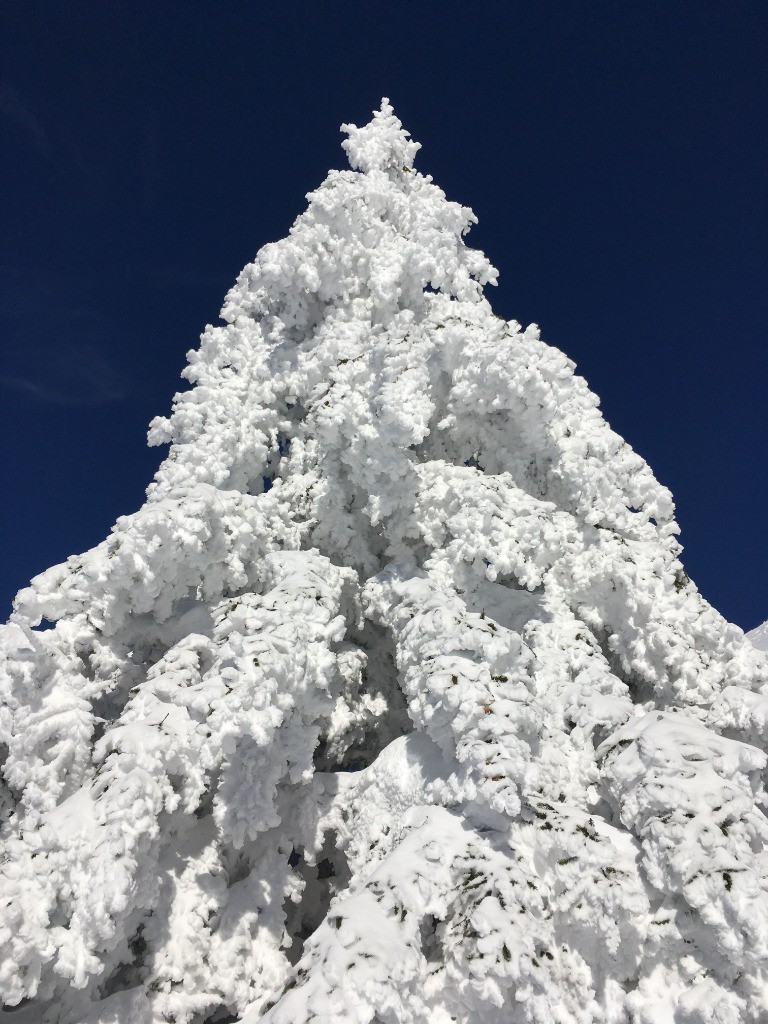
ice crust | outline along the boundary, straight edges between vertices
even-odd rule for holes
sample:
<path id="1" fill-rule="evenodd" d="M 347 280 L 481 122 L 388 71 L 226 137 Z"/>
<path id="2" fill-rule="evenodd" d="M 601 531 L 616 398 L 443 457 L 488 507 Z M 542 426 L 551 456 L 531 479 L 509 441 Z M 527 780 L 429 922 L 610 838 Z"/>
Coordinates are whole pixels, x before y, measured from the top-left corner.
<path id="1" fill-rule="evenodd" d="M 385 100 L 367 127 L 344 126 L 351 170 L 330 172 L 284 240 L 263 247 L 225 298 L 222 326 L 208 327 L 184 374 L 194 387 L 176 396 L 171 416 L 152 421 L 149 441 L 171 445 L 140 512 L 119 520 L 103 544 L 45 572 L 21 592 L 0 640 L 0 816 L 4 857 L 0 869 L 0 1021 L 21 1024 L 205 1024 L 241 1018 L 243 1024 L 738 1024 L 768 1021 L 768 824 L 765 807 L 768 658 L 704 601 L 682 567 L 672 500 L 645 463 L 608 425 L 573 363 L 530 328 L 496 317 L 482 291 L 497 275 L 485 257 L 463 243 L 475 217 L 414 169 L 415 144 Z"/>

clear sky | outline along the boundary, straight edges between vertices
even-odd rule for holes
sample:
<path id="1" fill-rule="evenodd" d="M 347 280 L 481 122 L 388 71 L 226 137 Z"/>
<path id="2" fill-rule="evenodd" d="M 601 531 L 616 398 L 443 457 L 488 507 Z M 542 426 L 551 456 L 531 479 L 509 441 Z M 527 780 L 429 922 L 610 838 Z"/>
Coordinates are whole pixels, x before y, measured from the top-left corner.
<path id="1" fill-rule="evenodd" d="M 216 319 L 225 290 L 263 243 L 282 237 L 330 166 L 345 166 L 337 127 L 343 120 L 363 124 L 384 94 L 422 147 L 416 165 L 481 219 L 469 237 L 500 269 L 500 286 L 489 294 L 497 313 L 541 325 L 544 339 L 567 352 L 600 397 L 607 419 L 645 458 L 676 497 L 687 571 L 718 610 L 747 629 L 768 617 L 768 480 L 766 476 L 767 286 L 768 5 L 763 2 L 611 3 L 309 2 L 44 2 L 4 4 L 0 16 L 0 177 L 2 188 L 0 295 L 2 459 L 0 619 L 9 612 L 11 597 L 33 574 L 103 540 L 116 516 L 136 510 L 163 451 L 144 446 L 147 422 L 168 409 L 185 357 L 205 324 Z"/>

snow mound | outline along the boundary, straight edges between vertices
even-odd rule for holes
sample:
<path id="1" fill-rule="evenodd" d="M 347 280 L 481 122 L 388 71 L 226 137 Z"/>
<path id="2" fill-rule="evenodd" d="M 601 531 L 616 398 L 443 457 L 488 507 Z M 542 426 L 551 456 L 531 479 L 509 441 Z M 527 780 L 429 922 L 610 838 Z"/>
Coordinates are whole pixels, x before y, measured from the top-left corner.
<path id="1" fill-rule="evenodd" d="M 768 1003 L 768 823 L 765 812 L 768 658 L 704 601 L 682 566 L 671 496 L 640 457 L 608 426 L 574 364 L 530 327 L 496 317 L 482 291 L 497 275 L 485 257 L 464 244 L 475 217 L 413 168 L 417 149 L 386 100 L 367 127 L 344 126 L 350 170 L 330 172 L 284 240 L 263 247 L 226 296 L 221 325 L 207 328 L 184 373 L 192 385 L 150 429 L 150 442 L 171 446 L 139 512 L 119 520 L 103 544 L 41 574 L 20 594 L 0 640 L 0 817 L 4 855 L 0 870 L 0 1021 L 18 1024 L 322 1024 L 660 1024 L 765 1022 Z"/>

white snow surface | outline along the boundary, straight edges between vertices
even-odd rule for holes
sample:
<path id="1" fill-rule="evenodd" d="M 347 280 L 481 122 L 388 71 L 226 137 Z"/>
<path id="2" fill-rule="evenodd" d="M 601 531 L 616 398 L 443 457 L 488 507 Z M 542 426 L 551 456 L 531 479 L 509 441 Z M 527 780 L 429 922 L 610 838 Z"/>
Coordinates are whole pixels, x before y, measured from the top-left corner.
<path id="1" fill-rule="evenodd" d="M 746 634 L 748 638 L 756 648 L 762 651 L 768 651 L 768 620 Z"/>
<path id="2" fill-rule="evenodd" d="M 171 445 L 140 511 L 119 520 L 103 544 L 41 574 L 19 596 L 1 639 L 0 974 L 3 1024 L 213 1024 L 227 1020 L 276 1024 L 738 1024 L 768 1020 L 768 823 L 765 812 L 768 658 L 705 602 L 682 568 L 672 498 L 640 457 L 603 421 L 597 400 L 563 354 L 540 340 L 538 329 L 497 318 L 482 291 L 497 272 L 463 241 L 475 218 L 412 166 L 417 149 L 385 100 L 366 127 L 344 126 L 351 170 L 330 172 L 284 240 L 264 246 L 225 298 L 222 326 L 208 327 L 184 374 L 194 387 L 176 396 L 171 417 L 153 420 L 149 441 Z"/>

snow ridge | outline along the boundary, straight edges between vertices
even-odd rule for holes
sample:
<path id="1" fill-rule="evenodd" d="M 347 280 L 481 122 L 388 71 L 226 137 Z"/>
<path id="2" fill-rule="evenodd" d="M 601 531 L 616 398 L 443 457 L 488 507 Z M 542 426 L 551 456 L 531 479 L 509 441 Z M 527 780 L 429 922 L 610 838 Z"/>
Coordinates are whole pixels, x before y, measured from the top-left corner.
<path id="1" fill-rule="evenodd" d="M 19 596 L 0 640 L 0 818 L 5 856 L 0 868 L 0 1021 L 52 1024 L 244 1023 L 636 1024 L 764 1021 L 768 1004 L 768 824 L 765 813 L 768 658 L 704 601 L 682 567 L 671 495 L 601 416 L 597 400 L 563 354 L 541 341 L 538 329 L 495 317 L 482 291 L 497 271 L 463 239 L 476 218 L 412 166 L 418 149 L 385 99 L 367 127 L 343 126 L 351 170 L 330 172 L 284 240 L 262 248 L 225 298 L 222 326 L 208 327 L 184 374 L 194 387 L 176 396 L 171 416 L 152 421 L 149 442 L 171 446 L 139 512 L 119 520 L 103 544 L 40 575 Z"/>

